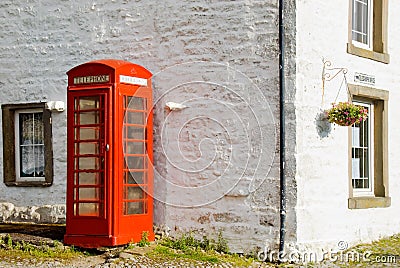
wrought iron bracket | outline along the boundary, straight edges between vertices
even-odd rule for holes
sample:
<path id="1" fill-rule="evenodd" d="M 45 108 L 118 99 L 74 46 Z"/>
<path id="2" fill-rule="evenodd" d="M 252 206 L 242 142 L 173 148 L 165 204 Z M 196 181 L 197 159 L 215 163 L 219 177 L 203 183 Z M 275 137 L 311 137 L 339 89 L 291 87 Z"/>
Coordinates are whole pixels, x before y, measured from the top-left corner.
<path id="1" fill-rule="evenodd" d="M 322 58 L 323 65 L 322 72 L 322 97 L 321 106 L 322 106 L 324 102 L 325 86 L 325 82 L 331 81 L 332 80 L 340 74 L 343 74 L 343 78 L 342 84 L 343 82 L 344 80 L 346 83 L 346 88 L 347 86 L 347 82 L 346 75 L 348 71 L 348 69 L 347 68 L 339 67 L 331 67 L 333 63 Z M 341 84 L 340 88 L 335 100 L 336 101 L 338 95 L 342 86 L 343 85 Z"/>

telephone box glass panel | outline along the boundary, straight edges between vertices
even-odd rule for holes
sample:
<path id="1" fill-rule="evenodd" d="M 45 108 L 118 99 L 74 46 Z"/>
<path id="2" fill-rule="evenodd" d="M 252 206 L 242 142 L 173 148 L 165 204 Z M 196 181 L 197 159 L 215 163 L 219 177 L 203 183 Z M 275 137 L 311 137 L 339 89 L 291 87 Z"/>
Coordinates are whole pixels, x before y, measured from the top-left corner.
<path id="1" fill-rule="evenodd" d="M 74 158 L 75 173 L 74 190 L 74 216 L 90 216 L 103 217 L 104 192 L 104 152 L 101 151 L 101 146 L 105 143 L 104 138 L 104 127 L 105 113 L 103 104 L 104 102 L 104 95 L 97 95 L 93 96 L 76 96 L 74 99 Z"/>
<path id="2" fill-rule="evenodd" d="M 124 96 L 124 113 L 123 132 L 124 154 L 124 177 L 123 200 L 123 207 L 124 215 L 143 214 L 147 214 L 147 204 L 148 200 L 146 192 L 147 182 L 146 178 L 147 168 L 147 159 L 145 146 L 146 142 L 146 123 L 147 114 L 146 99 L 140 97 Z"/>

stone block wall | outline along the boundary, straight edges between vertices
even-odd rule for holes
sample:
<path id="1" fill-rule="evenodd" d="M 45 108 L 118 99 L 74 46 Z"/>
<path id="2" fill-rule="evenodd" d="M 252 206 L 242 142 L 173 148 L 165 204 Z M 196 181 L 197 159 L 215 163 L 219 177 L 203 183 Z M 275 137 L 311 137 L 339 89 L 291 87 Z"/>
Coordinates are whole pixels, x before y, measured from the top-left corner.
<path id="1" fill-rule="evenodd" d="M 210 235 L 220 232 L 228 240 L 232 251 L 243 252 L 269 244 L 277 244 L 279 228 L 279 184 L 278 123 L 279 119 L 278 60 L 278 4 L 277 0 L 203 1 L 88 1 L 5 0 L 0 3 L 0 70 L 0 104 L 55 100 L 66 102 L 67 78 L 65 72 L 77 65 L 94 59 L 113 58 L 127 60 L 144 66 L 154 74 L 154 129 L 156 188 L 155 224 L 170 226 L 172 234 L 191 230 Z M 53 113 L 54 184 L 47 188 L 8 187 L 0 183 L 3 220 L 30 220 L 36 222 L 63 222 L 66 181 L 66 112 Z M 179 111 L 165 110 L 166 102 L 184 103 L 188 108 Z M 0 179 L 3 171 L 0 161 Z"/>

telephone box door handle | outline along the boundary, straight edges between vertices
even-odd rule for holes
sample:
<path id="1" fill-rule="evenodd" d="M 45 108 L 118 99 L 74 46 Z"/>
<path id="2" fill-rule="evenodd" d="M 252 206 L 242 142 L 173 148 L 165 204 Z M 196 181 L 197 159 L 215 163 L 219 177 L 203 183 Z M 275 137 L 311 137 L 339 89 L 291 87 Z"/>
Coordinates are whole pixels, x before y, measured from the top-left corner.
<path id="1" fill-rule="evenodd" d="M 109 151 L 109 144 L 106 144 L 105 146 L 105 150 L 108 151 Z"/>

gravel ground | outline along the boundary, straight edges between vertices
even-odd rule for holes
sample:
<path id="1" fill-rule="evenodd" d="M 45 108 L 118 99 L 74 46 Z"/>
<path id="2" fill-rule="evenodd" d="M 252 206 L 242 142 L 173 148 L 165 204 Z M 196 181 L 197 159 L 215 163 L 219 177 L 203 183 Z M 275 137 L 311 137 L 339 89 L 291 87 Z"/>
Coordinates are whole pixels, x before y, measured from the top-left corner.
<path id="1" fill-rule="evenodd" d="M 79 268 L 83 267 L 104 268 L 116 268 L 135 267 L 146 268 L 144 267 L 152 268 L 161 267 L 159 268 L 174 267 L 202 267 L 225 268 L 236 267 L 229 263 L 225 263 L 213 264 L 205 262 L 193 261 L 188 261 L 183 259 L 177 260 L 153 260 L 144 256 L 137 256 L 126 253 L 121 253 L 120 257 L 114 258 L 104 259 L 104 257 L 99 256 L 82 258 L 73 260 L 68 263 L 55 260 L 49 261 L 39 261 L 34 259 L 16 260 L 4 260 L 0 261 L 0 267 L 9 268 L 13 267 L 40 268 L 55 268 L 62 267 Z M 276 267 L 265 264 L 261 264 L 257 263 L 249 267 Z"/>
<path id="2" fill-rule="evenodd" d="M 118 249 L 115 251 L 109 250 L 100 255 L 80 257 L 68 261 L 60 260 L 41 260 L 33 258 L 29 259 L 6 257 L 0 260 L 0 268 L 22 267 L 31 268 L 53 268 L 64 267 L 79 268 L 84 267 L 103 268 L 114 268 L 137 267 L 143 268 L 148 267 L 160 267 L 164 268 L 169 267 L 222 267 L 238 267 L 228 263 L 221 263 L 215 264 L 207 262 L 203 262 L 183 259 L 169 260 L 159 259 L 151 259 L 143 255 L 149 250 L 143 250 L 143 247 L 131 250 L 125 250 L 120 253 Z M 65 232 L 65 226 L 55 225 L 41 225 L 19 224 L 0 224 L 0 236 L 10 235 L 13 241 L 23 241 L 35 244 L 52 244 L 53 239 L 61 240 Z M 255 263 L 249 267 L 276 267 L 265 263 Z"/>

